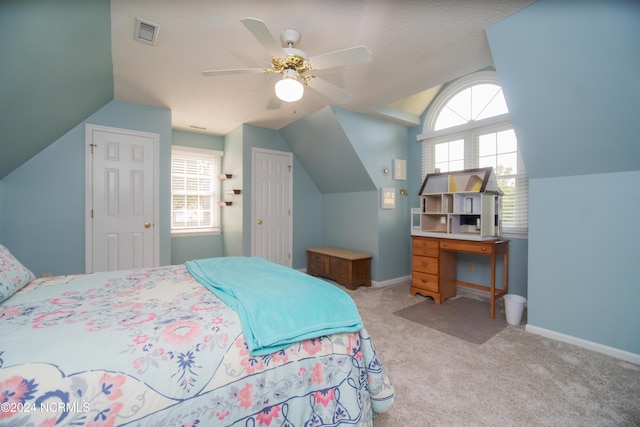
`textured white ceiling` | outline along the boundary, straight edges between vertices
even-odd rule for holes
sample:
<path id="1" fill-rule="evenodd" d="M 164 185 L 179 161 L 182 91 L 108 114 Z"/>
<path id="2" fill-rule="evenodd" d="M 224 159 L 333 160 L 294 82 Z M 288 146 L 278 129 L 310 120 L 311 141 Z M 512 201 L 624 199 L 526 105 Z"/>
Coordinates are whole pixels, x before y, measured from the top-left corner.
<path id="1" fill-rule="evenodd" d="M 533 0 L 349 0 L 298 1 L 262 0 L 227 1 L 219 0 L 111 0 L 112 17 L 112 45 L 115 99 L 172 109 L 173 128 L 191 130 L 197 127 L 208 133 L 224 135 L 244 122 L 276 130 L 333 102 L 308 88 L 301 102 L 284 103 L 276 110 L 266 109 L 279 74 L 250 74 L 207 77 L 200 74 L 204 70 L 253 67 L 269 68 L 271 58 L 260 44 L 240 22 L 242 18 L 251 17 L 263 20 L 277 39 L 284 28 L 294 28 L 303 34 L 296 47 L 310 56 L 360 45 L 367 46 L 374 56 L 371 63 L 324 70 L 313 73 L 352 93 L 352 99 L 341 107 L 358 112 L 367 113 L 391 105 L 419 115 L 436 91 L 431 89 L 453 79 L 494 64 L 483 29 L 531 4 Z M 135 17 L 160 25 L 156 46 L 134 40 Z"/>

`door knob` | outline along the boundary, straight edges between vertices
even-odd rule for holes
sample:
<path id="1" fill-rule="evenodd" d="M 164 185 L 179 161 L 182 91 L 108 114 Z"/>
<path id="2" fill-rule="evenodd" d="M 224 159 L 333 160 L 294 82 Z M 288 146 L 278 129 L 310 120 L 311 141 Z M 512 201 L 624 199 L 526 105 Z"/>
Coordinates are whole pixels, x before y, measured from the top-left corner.
<path id="1" fill-rule="evenodd" d="M 259 225 L 261 225 L 263 223 L 261 219 L 260 219 L 255 222 Z"/>
<path id="2" fill-rule="evenodd" d="M 147 222 L 145 222 L 144 226 L 145 228 L 149 228 L 151 227 L 151 223 Z"/>

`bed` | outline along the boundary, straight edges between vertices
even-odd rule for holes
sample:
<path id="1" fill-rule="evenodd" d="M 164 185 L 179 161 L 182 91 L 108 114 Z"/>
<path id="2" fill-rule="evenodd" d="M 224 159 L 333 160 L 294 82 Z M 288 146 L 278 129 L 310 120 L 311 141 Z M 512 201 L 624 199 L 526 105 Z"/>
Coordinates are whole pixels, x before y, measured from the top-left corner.
<path id="1" fill-rule="evenodd" d="M 0 246 L 0 353 L 0 425 L 63 426 L 321 426 L 372 425 L 374 412 L 384 412 L 394 400 L 394 389 L 364 326 L 352 314 L 332 316 L 334 312 L 348 312 L 353 301 L 339 288 L 292 269 L 250 257 L 207 259 L 174 266 L 37 279 L 4 248 Z M 291 292 L 278 294 L 260 286 L 251 300 L 252 288 L 267 279 L 280 276 Z M 330 290 L 327 298 L 308 294 L 305 287 L 296 285 L 312 278 L 312 286 Z M 305 310 L 308 318 L 315 318 L 318 330 L 297 324 L 306 315 L 295 308 Z M 239 287 L 216 276 L 243 276 L 246 280 Z"/>

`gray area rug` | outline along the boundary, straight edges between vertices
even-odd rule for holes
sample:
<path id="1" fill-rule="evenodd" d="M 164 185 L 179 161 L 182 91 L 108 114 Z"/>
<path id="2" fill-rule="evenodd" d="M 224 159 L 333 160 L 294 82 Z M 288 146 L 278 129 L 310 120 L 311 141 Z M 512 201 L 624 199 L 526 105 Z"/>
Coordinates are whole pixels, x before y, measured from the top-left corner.
<path id="1" fill-rule="evenodd" d="M 489 317 L 489 302 L 465 297 L 458 297 L 445 300 L 442 304 L 435 304 L 433 300 L 428 299 L 395 312 L 392 314 L 406 319 L 466 341 L 470 343 L 479 345 L 484 343 L 500 332 L 508 325 L 501 307 L 502 301 L 496 302 L 496 314 L 494 320 Z"/>

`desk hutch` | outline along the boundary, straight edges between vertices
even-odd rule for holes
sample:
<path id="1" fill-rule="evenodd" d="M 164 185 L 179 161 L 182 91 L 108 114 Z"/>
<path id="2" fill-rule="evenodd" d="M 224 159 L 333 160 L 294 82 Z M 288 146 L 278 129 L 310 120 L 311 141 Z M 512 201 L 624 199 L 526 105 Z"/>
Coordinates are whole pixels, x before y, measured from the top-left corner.
<path id="1" fill-rule="evenodd" d="M 480 168 L 453 172 L 428 174 L 423 183 L 419 193 L 420 207 L 412 210 L 411 230 L 412 240 L 412 279 L 410 293 L 431 296 L 437 304 L 456 295 L 456 285 L 489 291 L 490 295 L 490 318 L 495 316 L 495 301 L 508 292 L 508 261 L 509 241 L 500 238 L 501 226 L 501 194 L 493 168 Z M 489 286 L 459 281 L 456 276 L 457 266 L 457 254 L 461 252 L 491 256 L 491 277 Z M 503 256 L 503 289 L 496 289 L 496 260 L 497 256 Z"/>

